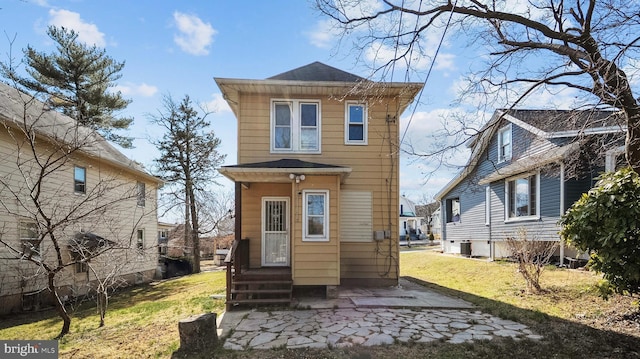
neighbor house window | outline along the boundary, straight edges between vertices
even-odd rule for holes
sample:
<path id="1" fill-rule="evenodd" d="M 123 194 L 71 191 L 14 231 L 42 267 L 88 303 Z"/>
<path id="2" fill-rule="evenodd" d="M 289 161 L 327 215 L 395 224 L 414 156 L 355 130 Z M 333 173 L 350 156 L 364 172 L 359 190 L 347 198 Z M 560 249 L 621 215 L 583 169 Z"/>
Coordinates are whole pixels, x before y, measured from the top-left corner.
<path id="1" fill-rule="evenodd" d="M 141 182 L 137 182 L 137 205 L 141 207 L 145 206 L 146 189 L 145 183 Z"/>
<path id="2" fill-rule="evenodd" d="M 27 257 L 32 257 L 39 258 L 41 251 L 41 242 L 37 223 L 33 222 L 19 222 L 19 231 L 20 239 L 23 255 Z"/>
<path id="3" fill-rule="evenodd" d="M 508 219 L 534 217 L 538 215 L 539 178 L 537 174 L 533 174 L 518 178 L 511 179 L 506 182 L 506 204 L 507 202 L 506 214 Z"/>
<path id="4" fill-rule="evenodd" d="M 78 273 L 84 273 L 88 272 L 88 267 L 87 263 L 83 262 L 76 262 L 75 265 L 75 272 Z"/>
<path id="5" fill-rule="evenodd" d="M 460 222 L 460 199 L 458 198 L 451 198 L 446 200 L 446 205 L 447 223 L 458 222 Z"/>
<path id="6" fill-rule="evenodd" d="M 83 167 L 74 166 L 74 189 L 75 193 L 79 193 L 83 194 L 86 193 L 86 169 Z"/>
<path id="7" fill-rule="evenodd" d="M 502 162 L 510 160 L 512 156 L 512 135 L 511 124 L 499 129 L 498 136 L 498 162 Z"/>
<path id="8" fill-rule="evenodd" d="M 367 144 L 367 112 L 365 104 L 350 102 L 346 102 L 345 135 L 345 144 Z"/>
<path id="9" fill-rule="evenodd" d="M 329 227 L 329 217 L 328 213 L 329 193 L 328 191 L 303 191 L 303 216 L 304 220 L 303 225 L 303 240 L 308 241 L 328 241 L 329 237 L 328 233 Z"/>
<path id="10" fill-rule="evenodd" d="M 316 101 L 290 100 L 288 101 L 272 101 L 272 109 L 271 148 L 272 152 L 303 152 L 320 153 L 320 103 Z"/>
<path id="11" fill-rule="evenodd" d="M 139 254 L 143 254 L 144 252 L 144 230 L 142 229 L 138 229 L 137 232 L 136 248 Z"/>

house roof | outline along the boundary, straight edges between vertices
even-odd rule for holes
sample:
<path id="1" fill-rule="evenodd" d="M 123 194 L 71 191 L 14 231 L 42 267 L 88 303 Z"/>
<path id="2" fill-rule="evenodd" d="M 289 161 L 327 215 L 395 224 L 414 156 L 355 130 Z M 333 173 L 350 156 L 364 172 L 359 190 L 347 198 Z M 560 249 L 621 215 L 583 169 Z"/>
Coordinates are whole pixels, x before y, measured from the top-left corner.
<path id="1" fill-rule="evenodd" d="M 223 166 L 218 171 L 226 177 L 235 182 L 291 182 L 295 177 L 291 179 L 290 175 L 298 176 L 301 175 L 340 175 L 343 181 L 351 172 L 351 167 L 346 167 L 305 161 L 297 159 L 280 159 L 280 160 Z"/>
<path id="2" fill-rule="evenodd" d="M 151 175 L 138 163 L 128 158 L 97 133 L 86 127 L 79 126 L 75 120 L 54 110 L 44 103 L 21 91 L 0 81 L 0 122 L 12 127 L 21 128 L 27 125 L 52 142 L 78 145 L 81 151 L 93 160 L 104 161 L 160 184 L 160 179 Z"/>
<path id="3" fill-rule="evenodd" d="M 403 112 L 423 86 L 423 83 L 412 83 L 398 82 L 386 83 L 369 81 L 363 78 L 318 62 L 315 62 L 262 80 L 252 79 L 214 78 L 225 99 L 238 119 L 241 119 L 239 113 L 240 95 L 244 93 L 257 94 L 265 94 L 287 98 L 299 96 L 316 97 L 325 97 L 342 98 L 346 96 L 365 98 L 369 97 L 394 96 L 399 97 L 399 113 Z"/>
<path id="4" fill-rule="evenodd" d="M 338 82 L 354 82 L 365 81 L 365 79 L 361 77 L 344 71 L 316 61 L 312 63 L 268 78 L 272 80 L 306 81 Z"/>
<path id="5" fill-rule="evenodd" d="M 577 135 L 577 131 L 589 132 L 591 130 L 619 130 L 624 124 L 624 120 L 619 111 L 603 110 L 541 110 L 519 109 L 503 109 L 507 119 L 512 122 L 519 121 L 545 133 L 549 137 L 554 137 L 573 136 Z"/>
<path id="6" fill-rule="evenodd" d="M 575 137 L 581 134 L 598 134 L 622 132 L 625 128 L 622 115 L 618 111 L 598 110 L 541 110 L 519 109 L 500 109 L 495 111 L 492 117 L 474 137 L 469 141 L 472 151 L 469 160 L 464 169 L 434 196 L 436 200 L 440 200 L 450 191 L 467 177 L 477 166 L 495 133 L 504 120 L 508 121 L 542 138 L 546 139 L 568 137 Z M 479 184 L 485 184 L 520 173 L 530 171 L 561 160 L 577 149 L 579 145 L 576 143 L 550 149 L 542 153 L 522 158 L 513 163 L 493 172 L 480 180 Z"/>

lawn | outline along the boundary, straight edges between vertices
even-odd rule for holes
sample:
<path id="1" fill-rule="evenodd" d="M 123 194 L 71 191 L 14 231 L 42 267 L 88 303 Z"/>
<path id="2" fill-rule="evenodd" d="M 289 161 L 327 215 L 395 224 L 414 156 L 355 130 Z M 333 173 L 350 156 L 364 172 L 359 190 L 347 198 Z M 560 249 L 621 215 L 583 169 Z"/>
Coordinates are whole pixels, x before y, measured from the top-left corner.
<path id="1" fill-rule="evenodd" d="M 200 357 L 207 358 L 401 358 L 407 357 L 470 358 L 537 358 L 544 357 L 567 358 L 640 358 L 640 320 L 632 315 L 632 299 L 617 296 L 606 302 L 597 297 L 594 286 L 600 278 L 591 272 L 550 268 L 542 275 L 542 286 L 548 291 L 543 294 L 529 294 L 524 292 L 525 285 L 511 263 L 458 258 L 429 251 L 417 251 L 401 253 L 401 275 L 435 289 L 475 303 L 482 311 L 524 323 L 544 336 L 544 340 L 536 341 L 502 339 L 462 344 L 439 342 L 428 344 L 396 344 L 377 348 L 358 347 L 335 349 L 306 349 L 290 350 L 281 348 L 267 351 L 232 352 L 220 349 L 198 355 L 179 352 L 177 321 L 193 314 L 211 311 L 220 313 L 224 308 L 224 300 L 210 298 L 210 294 L 224 294 L 225 281 L 224 272 L 211 272 L 160 282 L 126 291 L 111 299 L 105 327 L 98 328 L 98 317 L 93 306 L 78 308 L 73 315 L 71 333 L 60 342 L 61 358 L 141 358 L 145 357 L 162 358 Z M 59 332 L 60 322 L 54 313 L 45 312 L 34 315 L 17 317 L 10 320 L 3 318 L 0 325 L 0 339 L 50 339 Z"/>

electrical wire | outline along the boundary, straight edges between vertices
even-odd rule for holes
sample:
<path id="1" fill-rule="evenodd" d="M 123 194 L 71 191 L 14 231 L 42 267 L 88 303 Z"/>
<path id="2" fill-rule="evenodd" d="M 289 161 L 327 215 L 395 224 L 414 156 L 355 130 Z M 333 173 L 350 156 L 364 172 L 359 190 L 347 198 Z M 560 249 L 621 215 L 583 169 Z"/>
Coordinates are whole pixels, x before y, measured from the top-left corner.
<path id="1" fill-rule="evenodd" d="M 401 146 L 407 133 L 415 114 L 422 95 L 426 86 L 427 82 L 430 77 L 432 71 L 436 60 L 448 29 L 450 25 L 451 20 L 454 13 L 454 9 L 457 5 L 457 0 L 456 0 L 452 8 L 448 19 L 441 38 L 440 40 L 426 76 L 424 82 L 423 86 L 419 92 L 417 100 L 404 131 L 399 144 Z"/>

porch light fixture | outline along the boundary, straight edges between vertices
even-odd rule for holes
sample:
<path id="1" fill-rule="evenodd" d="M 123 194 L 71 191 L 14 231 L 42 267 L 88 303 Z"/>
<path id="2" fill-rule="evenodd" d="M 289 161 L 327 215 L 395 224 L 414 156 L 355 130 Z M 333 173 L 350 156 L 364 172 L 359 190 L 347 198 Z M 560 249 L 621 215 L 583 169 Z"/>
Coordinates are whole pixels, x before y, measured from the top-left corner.
<path id="1" fill-rule="evenodd" d="M 298 175 L 291 173 L 290 175 L 289 173 L 289 178 L 292 180 L 296 179 L 295 180 L 296 183 L 300 183 L 300 181 L 304 181 L 305 179 L 305 175 Z"/>

